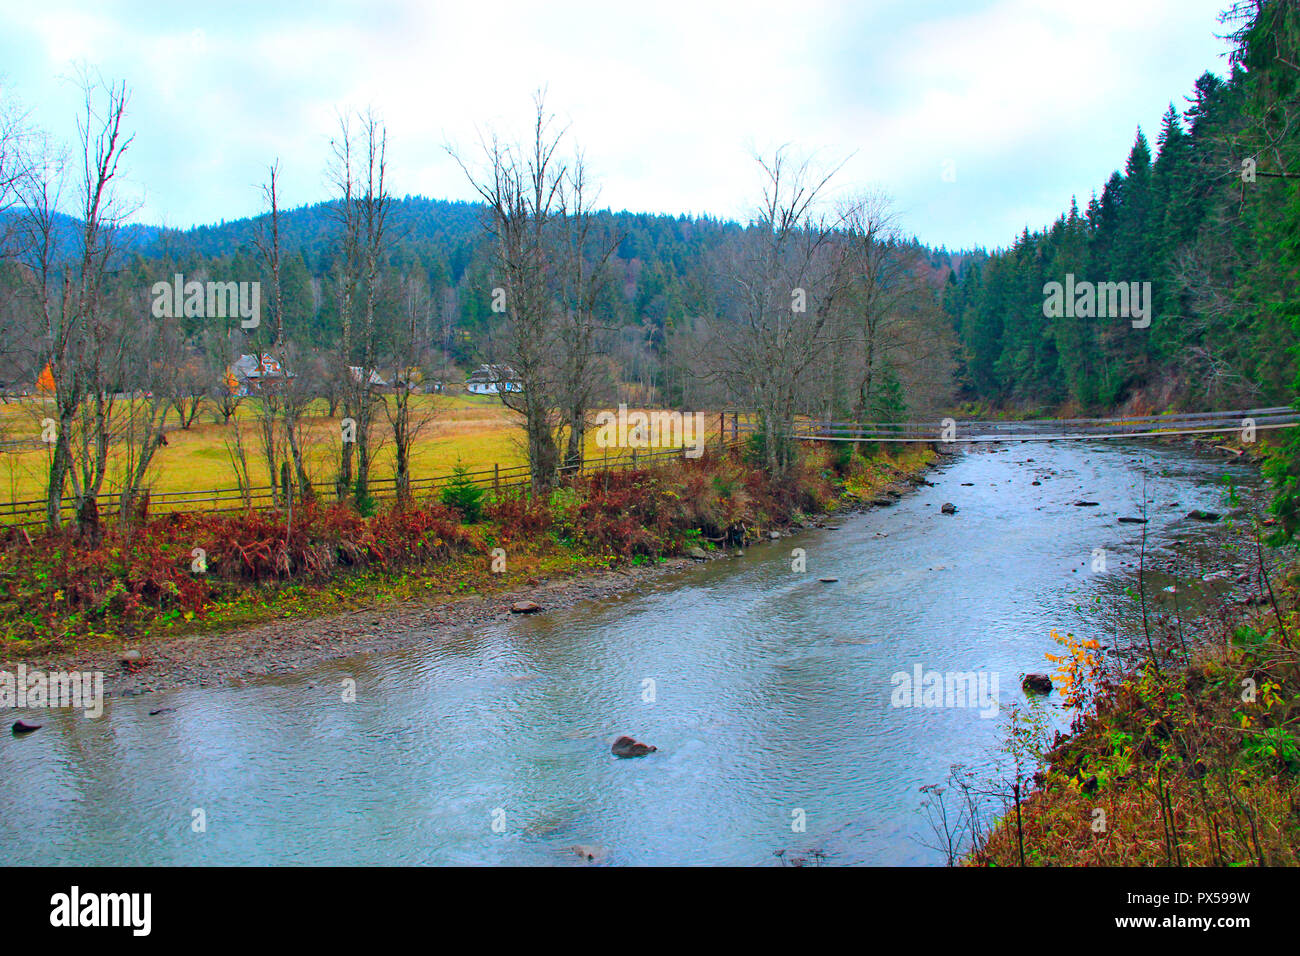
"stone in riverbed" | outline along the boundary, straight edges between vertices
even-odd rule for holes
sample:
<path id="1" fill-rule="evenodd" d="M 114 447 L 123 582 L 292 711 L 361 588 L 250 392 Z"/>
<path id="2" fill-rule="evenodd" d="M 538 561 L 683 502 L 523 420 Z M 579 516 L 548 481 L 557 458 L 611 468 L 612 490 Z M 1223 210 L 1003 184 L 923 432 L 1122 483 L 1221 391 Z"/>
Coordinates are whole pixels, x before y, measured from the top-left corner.
<path id="1" fill-rule="evenodd" d="M 1099 506 L 1099 502 L 1093 501 L 1079 500 L 1072 503 L 1077 507 L 1092 507 Z"/>
<path id="2" fill-rule="evenodd" d="M 626 758 L 641 757 L 657 750 L 654 746 L 643 743 L 625 735 L 617 738 L 611 746 L 611 751 L 615 757 Z"/>
<path id="3" fill-rule="evenodd" d="M 18 719 L 12 726 L 12 732 L 14 736 L 20 736 L 34 732 L 42 727 L 42 725 L 30 724 Z"/>
<path id="4" fill-rule="evenodd" d="M 820 583 L 836 583 L 839 579 L 835 577 L 822 577 L 818 579 Z"/>
<path id="5" fill-rule="evenodd" d="M 1192 520 L 1196 520 L 1210 522 L 1218 521 L 1221 517 L 1219 513 L 1198 509 L 1194 509 L 1188 513 L 1187 517 Z"/>
<path id="6" fill-rule="evenodd" d="M 541 612 L 542 607 L 534 601 L 519 601 L 512 604 L 510 609 L 511 613 L 526 614 Z"/>
<path id="7" fill-rule="evenodd" d="M 1138 517 L 1121 517 L 1118 519 L 1119 523 L 1134 524 L 1143 524 L 1147 523 L 1147 519 Z"/>
<path id="8" fill-rule="evenodd" d="M 142 653 L 137 649 L 131 649 L 123 652 L 119 655 L 119 661 L 124 664 L 128 664 L 137 663 L 142 660 Z"/>
<path id="9" fill-rule="evenodd" d="M 1038 673 L 1025 674 L 1022 683 L 1022 687 L 1025 691 L 1044 694 L 1050 693 L 1052 689 L 1052 681 L 1049 675 Z"/>
<path id="10" fill-rule="evenodd" d="M 708 555 L 703 549 L 697 546 L 694 546 L 686 550 L 686 556 L 699 561 L 707 560 Z"/>
<path id="11" fill-rule="evenodd" d="M 942 505 L 941 510 L 941 514 L 950 515 L 955 514 L 957 510 L 954 504 L 947 502 Z"/>

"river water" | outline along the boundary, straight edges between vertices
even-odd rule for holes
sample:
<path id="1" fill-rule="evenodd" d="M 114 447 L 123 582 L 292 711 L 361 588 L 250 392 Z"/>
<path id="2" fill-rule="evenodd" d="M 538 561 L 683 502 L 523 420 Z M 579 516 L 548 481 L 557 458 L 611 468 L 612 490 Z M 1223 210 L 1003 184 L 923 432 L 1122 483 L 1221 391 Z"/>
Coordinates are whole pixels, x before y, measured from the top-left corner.
<path id="1" fill-rule="evenodd" d="M 822 852 L 831 864 L 942 864 L 920 807 L 922 785 L 944 782 L 953 763 L 986 769 L 997 756 L 1012 704 L 1026 705 L 1019 675 L 1047 669 L 1051 628 L 1112 640 L 1130 634 L 1140 526 L 1116 522 L 1148 502 L 1148 561 L 1181 564 L 1188 577 L 1247 560 L 1224 552 L 1225 527 L 1186 520 L 1192 507 L 1226 512 L 1221 476 L 1257 487 L 1254 470 L 1180 447 L 1110 443 L 1026 444 L 961 452 L 900 503 L 746 550 L 745 555 L 691 567 L 612 598 L 456 633 L 397 651 L 352 658 L 235 688 L 204 688 L 109 701 L 99 720 L 69 711 L 12 713 L 46 725 L 30 737 L 0 737 L 0 854 L 9 864 L 581 864 L 573 844 L 603 847 L 607 864 L 777 864 L 776 853 Z M 918 666 L 928 671 L 996 674 L 998 715 L 974 706 L 891 707 L 895 676 Z M 644 759 L 616 760 L 608 744 L 625 732 L 660 748 Z M 1217 584 L 1179 584 L 1184 612 Z M 1148 597 L 1164 608 L 1174 599 L 1156 578 Z M 795 548 L 803 550 L 806 572 L 791 570 Z M 1094 570 L 1094 549 L 1105 549 L 1106 570 Z"/>

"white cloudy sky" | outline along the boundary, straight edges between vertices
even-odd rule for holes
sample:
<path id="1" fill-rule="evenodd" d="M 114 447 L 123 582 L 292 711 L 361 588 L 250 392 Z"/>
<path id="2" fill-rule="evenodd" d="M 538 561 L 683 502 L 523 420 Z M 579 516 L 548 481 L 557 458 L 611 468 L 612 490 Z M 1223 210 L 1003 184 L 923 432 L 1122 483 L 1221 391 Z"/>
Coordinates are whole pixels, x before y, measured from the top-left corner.
<path id="1" fill-rule="evenodd" d="M 789 142 L 828 160 L 852 156 L 837 180 L 842 190 L 877 187 L 893 196 L 905 229 L 938 246 L 1003 245 L 1023 227 L 1049 223 L 1077 193 L 1081 204 L 1125 158 L 1139 123 L 1154 142 L 1161 114 L 1171 101 L 1180 109 L 1200 72 L 1227 70 L 1217 15 L 1227 0 L 811 0 L 613 4 L 605 2 L 322 2 L 270 4 L 257 0 L 211 3 L 0 0 L 0 65 L 4 97 L 19 100 L 42 126 L 68 141 L 74 136 L 79 93 L 70 79 L 81 62 L 131 87 L 129 185 L 144 198 L 136 221 L 185 226 L 256 214 L 266 165 L 278 156 L 284 171 L 285 206 L 327 199 L 326 153 L 339 109 L 373 105 L 388 125 L 393 192 L 471 199 L 464 177 L 442 150 L 444 142 L 472 145 L 479 129 L 525 130 L 533 91 L 542 85 L 602 184 L 602 204 L 617 209 L 746 217 L 758 186 L 751 153 Z M 955 182 L 941 175 L 951 160 Z"/>

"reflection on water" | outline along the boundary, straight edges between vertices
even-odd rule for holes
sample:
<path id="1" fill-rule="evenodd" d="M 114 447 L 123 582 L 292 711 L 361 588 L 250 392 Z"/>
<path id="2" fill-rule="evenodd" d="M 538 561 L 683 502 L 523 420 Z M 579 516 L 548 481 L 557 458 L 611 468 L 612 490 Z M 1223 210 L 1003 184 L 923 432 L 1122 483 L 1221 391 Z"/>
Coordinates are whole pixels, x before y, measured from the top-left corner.
<path id="1" fill-rule="evenodd" d="M 1144 483 L 1149 497 L 1148 555 L 1210 561 L 1223 527 L 1185 521 L 1194 506 L 1225 511 L 1219 478 L 1226 470 L 1250 485 L 1249 470 L 1170 447 L 1031 444 L 965 454 L 898 505 L 846 520 L 838 531 L 813 531 L 675 574 L 643 589 L 567 610 L 499 623 L 390 653 L 362 656 L 235 689 L 202 689 L 112 701 L 99 721 L 70 712 L 37 715 L 46 728 L 24 739 L 0 737 L 0 845 L 10 863 L 137 864 L 579 863 L 572 844 L 603 846 L 615 864 L 774 864 L 774 851 L 820 848 L 832 863 L 936 863 L 918 807 L 920 785 L 943 781 L 952 763 L 986 765 L 1002 740 L 1002 723 L 971 708 L 890 708 L 891 674 L 912 669 L 998 673 L 1003 711 L 1022 698 L 1019 675 L 1043 668 L 1051 628 L 1107 636 L 1115 627 L 1101 610 L 1126 606 L 1141 528 L 1115 519 L 1140 513 Z M 658 746 L 659 752 L 637 761 L 611 758 L 608 742 L 623 732 Z M 791 572 L 792 547 L 807 551 L 807 574 Z M 1107 572 L 1091 570 L 1097 548 L 1106 549 Z M 806 832 L 791 832 L 796 809 L 806 812 Z M 356 681 L 356 702 L 343 700 L 347 679 Z M 938 514 L 945 500 L 959 506 L 955 517 Z M 1101 502 L 1098 508 L 1073 507 L 1079 498 Z M 195 833 L 196 809 L 207 830 Z"/>

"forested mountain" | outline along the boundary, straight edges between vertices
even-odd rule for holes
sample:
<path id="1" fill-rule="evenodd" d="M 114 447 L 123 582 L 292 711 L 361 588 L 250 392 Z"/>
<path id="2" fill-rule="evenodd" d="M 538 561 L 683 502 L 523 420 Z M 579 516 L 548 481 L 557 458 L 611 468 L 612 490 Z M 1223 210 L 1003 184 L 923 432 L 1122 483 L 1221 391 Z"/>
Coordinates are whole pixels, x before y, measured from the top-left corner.
<path id="1" fill-rule="evenodd" d="M 1181 112 L 1170 104 L 1153 145 L 1140 129 L 1125 162 L 1080 209 L 1076 201 L 1047 229 L 1025 233 L 948 288 L 944 303 L 962 343 L 959 378 L 967 397 L 1034 410 L 1164 409 L 1173 405 L 1202 408 L 1288 403 L 1292 398 L 1296 373 L 1295 301 L 1300 233 L 1300 162 L 1296 162 L 1300 133 L 1294 122 L 1298 26 L 1296 3 L 1241 4 L 1224 15 L 1237 45 L 1226 80 L 1208 72 L 1198 79 Z M 1092 295 L 1091 284 L 1122 283 L 1140 294 L 1151 283 L 1148 316 L 1106 314 L 1101 297 L 1065 309 L 1050 301 L 1054 283 Z"/>
<path id="2" fill-rule="evenodd" d="M 720 316 L 727 264 L 719 260 L 720 250 L 741 240 L 753 228 L 713 218 L 603 211 L 592 213 L 593 230 L 615 244 L 598 305 L 605 359 L 601 400 L 625 397 L 674 405 L 726 402 L 734 398 L 704 380 L 698 364 L 699 331 Z M 503 360 L 493 336 L 503 317 L 492 313 L 493 260 L 483 204 L 408 196 L 392 200 L 383 265 L 387 309 L 394 311 L 401 288 L 413 281 L 420 287 L 429 354 L 419 360 L 454 379 L 480 363 Z M 270 281 L 266 262 L 257 245 L 267 235 L 268 215 L 181 230 L 135 225 L 120 227 L 117 238 L 118 276 L 128 288 L 144 288 L 180 273 L 186 281 Z M 340 261 L 338 200 L 279 211 L 279 240 L 285 254 L 280 277 L 287 337 L 303 352 L 334 348 L 341 337 L 337 280 Z M 972 255 L 930 249 L 891 233 L 887 241 L 937 296 L 951 269 L 969 267 Z M 907 394 L 895 406 L 939 407 L 951 398 L 947 378 L 932 389 L 924 370 L 903 371 L 901 354 L 889 374 L 904 381 Z M 39 349 L 12 349 L 6 382 L 31 382 L 44 361 Z M 28 309 L 23 283 L 12 263 L 0 284 L 8 289 L 0 308 Z M 270 347 L 271 323 L 246 335 L 236 331 L 229 353 Z M 60 247 L 75 248 L 79 222 L 60 215 L 56 230 Z M 186 321 L 185 336 L 198 344 L 212 325 L 201 320 Z M 878 361 L 888 360 L 890 348 L 881 344 Z"/>

